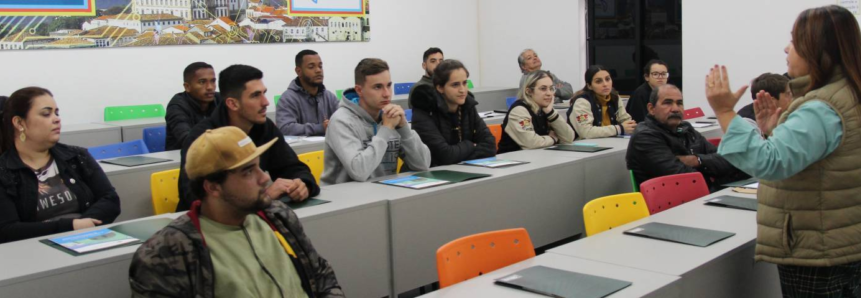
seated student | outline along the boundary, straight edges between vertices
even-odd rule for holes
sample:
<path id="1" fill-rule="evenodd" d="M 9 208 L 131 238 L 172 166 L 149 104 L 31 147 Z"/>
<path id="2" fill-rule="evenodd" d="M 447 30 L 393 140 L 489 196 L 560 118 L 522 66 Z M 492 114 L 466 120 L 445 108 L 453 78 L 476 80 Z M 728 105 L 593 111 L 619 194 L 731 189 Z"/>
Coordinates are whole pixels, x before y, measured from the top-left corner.
<path id="1" fill-rule="evenodd" d="M 422 67 L 425 72 L 421 79 L 412 86 L 409 93 L 408 101 L 408 105 L 411 109 L 415 106 L 414 102 L 422 100 L 428 101 L 432 104 L 435 102 L 433 98 L 423 97 L 414 93 L 415 89 L 421 86 L 434 86 L 432 78 L 435 69 L 444 59 L 444 55 L 441 49 L 433 47 L 424 52 L 423 57 Z"/>
<path id="2" fill-rule="evenodd" d="M 296 154 L 286 142 L 274 123 L 265 116 L 269 102 L 265 95 L 267 90 L 262 80 L 263 74 L 259 69 L 245 65 L 232 65 L 219 73 L 219 87 L 225 99 L 212 116 L 195 126 L 189 134 L 182 148 L 179 187 L 179 200 L 177 211 L 189 210 L 193 202 L 199 199 L 191 193 L 188 177 L 186 173 L 187 152 L 193 141 L 207 130 L 227 126 L 235 126 L 247 133 L 251 141 L 257 145 L 261 145 L 273 139 L 278 138 L 271 150 L 261 155 L 260 167 L 276 180 L 265 190 L 268 196 L 276 200 L 285 195 L 295 201 L 301 201 L 319 194 L 320 189 L 308 166 L 301 162 Z"/>
<path id="3" fill-rule="evenodd" d="M 653 89 L 666 84 L 669 77 L 668 67 L 665 61 L 653 59 L 646 64 L 643 75 L 646 81 L 633 92 L 630 97 L 625 108 L 627 112 L 631 115 L 632 119 L 637 122 L 643 122 L 648 114 L 647 106 L 649 102 L 650 95 Z"/>
<path id="4" fill-rule="evenodd" d="M 325 163 L 321 179 L 321 184 L 328 185 L 354 181 L 366 181 L 372 178 L 396 174 L 399 157 L 403 159 L 405 169 L 424 171 L 430 167 L 431 158 L 429 150 L 415 131 L 411 130 L 402 108 L 396 104 L 391 104 L 393 88 L 388 65 L 385 61 L 373 58 L 366 58 L 359 62 L 354 72 L 355 78 L 355 89 L 349 89 L 344 93 L 345 99 L 341 101 L 340 107 L 332 117 L 329 134 L 326 138 L 324 148 Z"/>
<path id="5" fill-rule="evenodd" d="M 518 92 L 518 99 L 511 106 L 502 124 L 503 134 L 499 144 L 498 153 L 503 153 L 525 149 L 535 149 L 547 147 L 560 143 L 565 144 L 573 142 L 576 133 L 553 108 L 554 95 L 557 91 L 550 73 L 546 71 L 540 70 L 529 74 L 525 83 Z"/>
<path id="6" fill-rule="evenodd" d="M 583 89 L 577 92 L 571 106 L 567 112 L 568 121 L 581 139 L 586 139 L 611 137 L 619 135 L 630 135 L 636 127 L 636 123 L 627 112 L 619 99 L 619 94 L 614 90 L 611 75 L 603 66 L 596 65 L 591 67 L 586 71 L 585 78 L 586 84 Z"/>
<path id="7" fill-rule="evenodd" d="M 670 83 L 653 89 L 648 106 L 649 112 L 645 122 L 639 124 L 629 143 L 626 155 L 627 167 L 632 170 L 637 184 L 656 177 L 683 173 L 698 172 L 702 173 L 711 190 L 715 191 L 723 184 L 748 178 L 746 174 L 737 169 L 717 153 L 717 148 L 692 127 L 690 123 L 683 121 L 684 110 L 682 94 L 678 88 Z"/>
<path id="8" fill-rule="evenodd" d="M 519 86 L 522 90 L 528 77 L 531 73 L 542 69 L 542 62 L 535 51 L 531 49 L 525 49 L 518 57 L 518 62 L 522 75 Z M 560 79 L 553 74 L 547 71 L 551 76 L 556 92 L 554 95 L 554 103 L 560 103 L 564 100 L 572 99 L 574 93 L 572 85 L 569 83 Z"/>
<path id="9" fill-rule="evenodd" d="M 120 213 L 120 203 L 117 193 L 100 166 L 86 149 L 59 143 L 61 124 L 59 110 L 51 92 L 43 88 L 29 87 L 14 92 L 5 103 L 0 126 L 0 190 L 0 243 L 13 241 L 92 227 L 113 222 Z"/>
<path id="10" fill-rule="evenodd" d="M 310 50 L 303 50 L 298 53 L 295 58 L 297 78 L 293 80 L 287 90 L 283 92 L 280 99 L 277 103 L 276 122 L 283 135 L 310 136 L 324 136 L 328 127 L 330 118 L 338 107 L 338 100 L 334 93 L 326 89 L 323 84 L 324 74 L 322 61 L 317 52 Z"/>
<path id="11" fill-rule="evenodd" d="M 431 102 L 418 102 L 413 111 L 412 127 L 418 134 L 423 142 L 431 150 L 431 166 L 449 165 L 468 160 L 495 156 L 497 142 L 476 109 L 477 104 L 472 93 L 468 91 L 467 85 L 468 71 L 462 63 L 456 60 L 445 60 L 437 67 L 433 77 L 434 81 L 434 86 L 423 85 L 415 89 L 416 93 L 435 100 Z"/>
<path id="12" fill-rule="evenodd" d="M 214 70 L 212 66 L 203 62 L 196 62 L 187 66 L 183 73 L 185 91 L 177 94 L 171 99 L 166 109 L 165 119 L 166 123 L 166 139 L 165 150 L 180 150 L 188 134 L 195 125 L 212 115 L 216 108 L 222 101 L 220 94 L 216 91 L 216 79 Z"/>
<path id="13" fill-rule="evenodd" d="M 771 73 L 764 73 L 752 81 L 751 86 L 751 94 L 753 99 L 757 101 L 757 94 L 764 90 L 772 99 L 777 100 L 777 106 L 782 108 L 785 112 L 792 100 L 792 95 L 788 84 L 790 79 L 785 76 Z M 755 123 L 756 119 L 752 102 L 738 111 L 738 115 L 744 118 L 751 120 Z"/>
<path id="14" fill-rule="evenodd" d="M 316 251 L 306 235 L 296 214 L 282 202 L 265 194 L 270 178 L 261 167 L 261 155 L 282 137 L 278 136 L 257 147 L 241 129 L 228 126 L 204 132 L 189 148 L 185 168 L 191 181 L 191 189 L 200 200 L 193 203 L 191 210 L 174 220 L 139 247 L 133 256 L 129 272 L 129 281 L 134 297 L 344 297 L 332 267 Z"/>

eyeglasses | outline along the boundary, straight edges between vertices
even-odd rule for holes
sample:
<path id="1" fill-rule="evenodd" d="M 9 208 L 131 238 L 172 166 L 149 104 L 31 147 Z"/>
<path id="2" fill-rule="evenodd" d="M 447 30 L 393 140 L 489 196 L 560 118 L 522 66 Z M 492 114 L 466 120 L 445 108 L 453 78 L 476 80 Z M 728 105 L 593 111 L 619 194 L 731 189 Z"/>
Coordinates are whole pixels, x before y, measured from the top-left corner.
<path id="1" fill-rule="evenodd" d="M 550 93 L 555 93 L 557 89 L 555 86 L 543 86 L 539 87 L 532 87 L 533 91 L 537 90 L 543 93 L 552 92 Z"/>
<path id="2" fill-rule="evenodd" d="M 661 78 L 668 78 L 670 74 L 667 72 L 660 73 L 658 72 L 653 72 L 649 74 L 652 76 L 650 77 Z"/>

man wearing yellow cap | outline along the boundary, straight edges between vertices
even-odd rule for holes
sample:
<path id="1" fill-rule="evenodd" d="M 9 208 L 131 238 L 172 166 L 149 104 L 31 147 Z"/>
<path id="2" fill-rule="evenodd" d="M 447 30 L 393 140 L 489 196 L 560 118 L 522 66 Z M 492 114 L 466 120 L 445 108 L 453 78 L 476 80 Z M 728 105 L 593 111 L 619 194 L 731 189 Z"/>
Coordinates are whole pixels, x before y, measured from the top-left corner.
<path id="1" fill-rule="evenodd" d="M 192 143 L 188 151 L 185 169 L 190 180 L 191 191 L 201 199 L 194 202 L 188 212 L 175 220 L 139 247 L 133 258 L 130 270 L 130 286 L 135 297 L 344 297 L 331 266 L 325 259 L 319 256 L 304 232 L 297 216 L 283 203 L 268 196 L 264 190 L 271 177 L 260 169 L 260 156 L 276 142 L 277 138 L 258 147 L 240 128 L 227 126 L 205 132 Z"/>

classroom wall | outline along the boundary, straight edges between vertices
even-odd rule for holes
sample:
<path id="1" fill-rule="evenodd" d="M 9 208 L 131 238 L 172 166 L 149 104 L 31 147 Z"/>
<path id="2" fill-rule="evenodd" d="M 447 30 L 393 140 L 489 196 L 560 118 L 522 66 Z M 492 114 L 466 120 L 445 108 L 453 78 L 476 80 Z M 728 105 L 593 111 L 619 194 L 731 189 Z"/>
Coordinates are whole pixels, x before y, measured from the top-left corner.
<path id="1" fill-rule="evenodd" d="M 422 1 L 371 0 L 371 43 L 311 43 L 201 46 L 171 46 L 144 48 L 10 51 L 0 51 L 0 95 L 7 95 L 24 86 L 36 85 L 48 88 L 55 94 L 64 124 L 102 121 L 104 106 L 156 103 L 167 104 L 172 95 L 182 91 L 182 70 L 191 62 L 204 61 L 214 65 L 217 72 L 232 64 L 247 64 L 260 68 L 264 73 L 264 82 L 269 89 L 269 98 L 282 93 L 295 77 L 293 57 L 302 49 L 309 48 L 321 53 L 326 73 L 325 85 L 332 90 L 353 86 L 353 68 L 364 57 L 377 57 L 389 61 L 394 82 L 415 82 L 424 74 L 421 65 L 422 52 L 432 46 L 443 48 L 447 58 L 460 59 L 470 69 L 471 77 L 477 86 L 481 85 L 481 70 L 479 66 L 479 36 L 477 26 L 478 0 L 446 0 Z M 276 109 L 273 101 L 269 110 Z"/>
<path id="2" fill-rule="evenodd" d="M 834 0 L 764 0 L 754 1 L 732 0 L 722 1 L 699 1 L 683 2 L 683 60 L 685 104 L 686 108 L 702 107 L 707 115 L 714 115 L 705 97 L 705 78 L 710 67 L 716 64 L 727 65 L 732 89 L 736 90 L 761 74 L 767 72 L 782 74 L 787 71 L 784 49 L 791 40 L 791 29 L 799 13 L 808 8 L 834 4 Z M 753 102 L 749 90 L 736 107 L 738 109 Z"/>
<path id="3" fill-rule="evenodd" d="M 582 32 L 585 18 L 585 0 L 572 1 L 560 0 L 535 0 L 527 2 L 512 0 L 478 0 L 478 10 L 479 46 L 482 78 L 481 83 L 487 86 L 517 87 L 522 75 L 517 63 L 517 58 L 521 51 L 527 48 L 533 48 L 542 60 L 543 68 L 552 72 L 562 79 L 572 84 L 576 90 L 583 87 L 582 76 L 586 59 L 585 54 L 585 36 Z"/>

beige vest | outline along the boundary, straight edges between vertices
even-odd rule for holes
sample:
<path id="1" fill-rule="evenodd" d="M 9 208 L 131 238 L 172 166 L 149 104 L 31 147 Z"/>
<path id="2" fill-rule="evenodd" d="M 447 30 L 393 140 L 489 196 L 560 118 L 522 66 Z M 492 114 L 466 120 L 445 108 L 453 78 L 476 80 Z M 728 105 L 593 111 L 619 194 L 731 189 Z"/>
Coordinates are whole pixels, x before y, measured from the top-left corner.
<path id="1" fill-rule="evenodd" d="M 755 260 L 787 265 L 827 267 L 861 261 L 861 107 L 847 82 L 838 70 L 835 74 L 826 86 L 804 94 L 804 90 L 810 83 L 809 77 L 803 77 L 789 82 L 794 95 L 805 94 L 795 99 L 779 120 L 779 124 L 785 122 L 788 116 L 808 101 L 818 100 L 828 104 L 842 119 L 843 135 L 839 145 L 834 152 L 791 177 L 780 181 L 761 181 L 758 193 L 759 208 L 757 213 L 758 233 Z"/>

